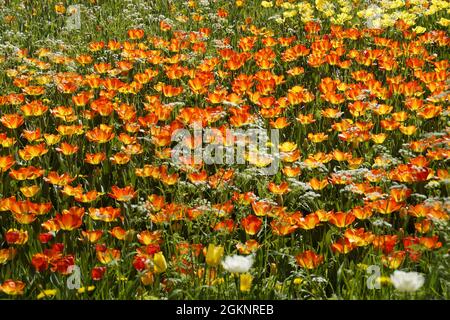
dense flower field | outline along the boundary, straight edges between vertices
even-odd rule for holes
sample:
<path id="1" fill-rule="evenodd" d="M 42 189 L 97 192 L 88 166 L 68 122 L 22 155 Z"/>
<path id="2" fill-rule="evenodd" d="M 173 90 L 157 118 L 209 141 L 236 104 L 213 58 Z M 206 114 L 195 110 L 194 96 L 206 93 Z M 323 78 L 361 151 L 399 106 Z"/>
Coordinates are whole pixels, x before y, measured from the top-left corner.
<path id="1" fill-rule="evenodd" d="M 20 299 L 450 299 L 449 171 L 449 48 L 450 2 L 440 0 L 336 0 L 281 1 L 237 0 L 146 1 L 142 0 L 38 1 L 2 0 L 0 8 L 0 298 Z M 253 146 L 247 132 L 267 133 L 265 143 Z M 244 161 L 222 157 L 241 151 Z M 213 159 L 203 157 L 213 146 Z M 189 134 L 175 139 L 178 131 Z"/>

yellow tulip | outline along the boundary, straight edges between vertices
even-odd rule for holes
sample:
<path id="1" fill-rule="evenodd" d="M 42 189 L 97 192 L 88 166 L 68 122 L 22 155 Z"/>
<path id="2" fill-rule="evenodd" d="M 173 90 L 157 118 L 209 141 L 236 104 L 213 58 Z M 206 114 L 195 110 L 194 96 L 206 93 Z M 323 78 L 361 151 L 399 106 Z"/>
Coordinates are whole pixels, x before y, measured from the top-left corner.
<path id="1" fill-rule="evenodd" d="M 390 278 L 385 276 L 381 276 L 377 278 L 376 281 L 380 284 L 385 286 L 390 284 L 392 283 Z"/>
<path id="2" fill-rule="evenodd" d="M 65 13 L 66 11 L 66 9 L 63 3 L 59 3 L 54 6 L 54 8 L 56 13 L 61 15 Z"/>
<path id="3" fill-rule="evenodd" d="M 161 273 L 166 271 L 167 267 L 167 263 L 164 256 L 162 252 L 159 252 L 154 255 L 153 263 L 154 261 L 154 272 L 157 273 Z"/>
<path id="4" fill-rule="evenodd" d="M 417 27 L 413 28 L 413 31 L 418 34 L 424 33 L 426 30 L 426 28 L 421 26 L 415 26 Z"/>
<path id="5" fill-rule="evenodd" d="M 442 18 L 438 21 L 438 25 L 439 24 L 445 27 L 450 26 L 450 19 Z"/>
<path id="6" fill-rule="evenodd" d="M 253 278 L 251 274 L 247 273 L 245 273 L 240 275 L 240 291 L 245 292 L 246 292 L 250 291 L 252 283 Z"/>
<path id="7" fill-rule="evenodd" d="M 209 244 L 206 256 L 206 263 L 210 266 L 217 266 L 220 262 L 224 252 L 224 248 L 221 246 L 216 246 L 213 244 Z"/>
<path id="8" fill-rule="evenodd" d="M 297 15 L 298 13 L 298 11 L 296 10 L 291 10 L 283 12 L 283 17 L 287 18 L 291 18 Z"/>
<path id="9" fill-rule="evenodd" d="M 32 185 L 32 186 L 21 187 L 20 190 L 25 197 L 30 198 L 37 194 L 38 191 L 39 193 L 40 187 L 36 185 Z"/>
<path id="10" fill-rule="evenodd" d="M 211 284 L 211 285 L 216 286 L 214 285 L 219 285 L 224 283 L 224 278 L 218 278 L 214 280 L 213 280 Z"/>
<path id="11" fill-rule="evenodd" d="M 77 292 L 81 294 L 81 293 L 90 292 L 94 290 L 95 288 L 95 286 L 90 286 L 86 287 L 82 287 L 77 290 Z"/>
<path id="12" fill-rule="evenodd" d="M 49 290 L 44 290 L 39 293 L 37 297 L 37 299 L 41 299 L 45 297 L 52 297 L 56 295 L 57 294 L 57 290 L 55 289 L 47 289 Z"/>
<path id="13" fill-rule="evenodd" d="M 267 8 L 273 7 L 273 2 L 269 1 L 262 1 L 261 4 L 262 7 Z"/>

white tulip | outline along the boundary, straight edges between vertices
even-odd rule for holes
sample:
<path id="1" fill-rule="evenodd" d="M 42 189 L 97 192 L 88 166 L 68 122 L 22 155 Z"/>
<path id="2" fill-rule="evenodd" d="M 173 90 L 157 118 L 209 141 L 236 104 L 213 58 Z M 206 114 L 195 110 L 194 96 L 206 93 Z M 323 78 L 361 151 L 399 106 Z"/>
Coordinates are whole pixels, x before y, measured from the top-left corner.
<path id="1" fill-rule="evenodd" d="M 425 279 L 423 275 L 419 273 L 415 272 L 406 272 L 396 270 L 390 277 L 391 281 L 394 286 L 398 291 L 407 292 L 414 292 L 418 290 L 424 285 Z"/>
<path id="2" fill-rule="evenodd" d="M 254 260 L 253 255 L 247 256 L 234 255 L 232 256 L 227 256 L 223 262 L 222 261 L 222 265 L 226 271 L 233 273 L 245 273 L 249 271 L 249 270 L 252 266 L 254 262 Z"/>

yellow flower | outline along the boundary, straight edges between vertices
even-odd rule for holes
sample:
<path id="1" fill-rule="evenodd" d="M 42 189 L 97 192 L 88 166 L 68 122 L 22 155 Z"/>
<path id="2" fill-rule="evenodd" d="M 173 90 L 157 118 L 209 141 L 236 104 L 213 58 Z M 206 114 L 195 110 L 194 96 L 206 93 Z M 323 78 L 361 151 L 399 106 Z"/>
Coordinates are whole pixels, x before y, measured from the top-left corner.
<path id="1" fill-rule="evenodd" d="M 297 15 L 298 13 L 298 11 L 296 10 L 291 10 L 283 12 L 283 16 L 286 18 L 291 18 Z"/>
<path id="2" fill-rule="evenodd" d="M 152 272 L 149 271 L 144 274 L 144 275 L 140 277 L 140 279 L 143 285 L 145 286 L 153 284 L 154 281 L 154 277 Z"/>
<path id="3" fill-rule="evenodd" d="M 335 14 L 334 10 L 330 9 L 328 9 L 323 12 L 326 17 L 330 17 L 334 15 L 335 15 Z"/>
<path id="4" fill-rule="evenodd" d="M 223 283 L 224 283 L 224 278 L 218 278 L 214 280 L 213 280 L 211 284 L 211 285 L 216 286 L 214 285 L 219 285 Z"/>
<path id="5" fill-rule="evenodd" d="M 262 1 L 261 4 L 262 7 L 267 8 L 273 7 L 273 2 L 271 1 Z"/>
<path id="6" fill-rule="evenodd" d="M 20 190 L 25 197 L 30 198 L 37 194 L 37 193 L 40 189 L 40 187 L 36 185 L 32 185 L 32 186 L 21 187 Z"/>
<path id="7" fill-rule="evenodd" d="M 57 294 L 57 290 L 55 289 L 47 289 L 42 291 L 38 294 L 37 299 L 41 299 L 45 297 L 52 297 L 56 295 Z"/>
<path id="8" fill-rule="evenodd" d="M 449 1 L 438 0 L 434 0 L 432 1 L 434 5 L 435 5 L 440 9 L 444 9 L 449 7 L 450 5 L 448 2 Z"/>
<path id="9" fill-rule="evenodd" d="M 439 9 L 436 5 L 432 4 L 434 5 L 429 6 L 428 11 L 427 9 L 424 13 L 424 15 L 428 16 L 426 15 L 434 15 Z"/>
<path id="10" fill-rule="evenodd" d="M 426 30 L 426 28 L 421 26 L 415 26 L 417 27 L 413 28 L 413 31 L 418 34 L 424 33 Z"/>
<path id="11" fill-rule="evenodd" d="M 66 9 L 63 3 L 59 3 L 54 6 L 55 11 L 57 14 L 61 14 L 61 15 L 65 13 L 66 11 Z"/>
<path id="12" fill-rule="evenodd" d="M 382 17 L 382 21 L 381 24 L 383 28 L 393 27 L 396 21 L 395 17 L 391 16 L 393 15 L 387 15 L 387 14 Z"/>
<path id="13" fill-rule="evenodd" d="M 206 263 L 210 266 L 217 266 L 220 262 L 224 252 L 224 248 L 221 246 L 216 246 L 213 244 L 209 244 L 207 251 L 206 258 Z"/>
<path id="14" fill-rule="evenodd" d="M 270 266 L 270 273 L 274 275 L 276 275 L 278 273 L 278 269 L 276 264 L 275 263 L 271 263 Z"/>
<path id="15" fill-rule="evenodd" d="M 244 2 L 241 0 L 236 0 L 235 4 L 238 8 L 239 7 L 243 6 Z"/>
<path id="16" fill-rule="evenodd" d="M 90 292 L 94 290 L 95 288 L 95 286 L 89 286 L 86 288 L 87 287 L 82 287 L 78 289 L 78 293 L 83 293 L 87 291 L 88 292 Z"/>
<path id="17" fill-rule="evenodd" d="M 253 278 L 251 274 L 247 273 L 245 273 L 240 275 L 240 291 L 245 292 L 246 292 L 250 291 L 252 283 Z"/>
<path id="18" fill-rule="evenodd" d="M 306 23 L 314 20 L 314 18 L 312 14 L 307 14 L 309 15 L 304 14 L 303 16 L 302 14 L 301 21 L 304 23 Z"/>
<path id="19" fill-rule="evenodd" d="M 287 9 L 294 9 L 295 7 L 294 5 L 288 2 L 284 2 L 281 6 L 282 8 Z"/>
<path id="20" fill-rule="evenodd" d="M 351 13 L 352 9 L 350 6 L 343 6 L 345 7 L 341 7 L 340 11 L 343 13 Z"/>
<path id="21" fill-rule="evenodd" d="M 293 282 L 295 285 L 300 285 L 303 281 L 303 279 L 299 277 L 298 277 L 294 279 Z"/>
<path id="22" fill-rule="evenodd" d="M 387 285 L 391 284 L 391 279 L 389 277 L 385 276 L 381 276 L 379 277 L 378 277 L 376 281 L 382 285 Z"/>
<path id="23" fill-rule="evenodd" d="M 442 18 L 437 22 L 437 23 L 441 25 L 442 26 L 446 27 L 450 26 L 450 19 Z"/>
<path id="24" fill-rule="evenodd" d="M 167 264 L 164 256 L 162 252 L 159 252 L 154 255 L 153 263 L 154 261 L 154 272 L 156 273 L 160 273 L 165 272 L 167 268 Z"/>
<path id="25" fill-rule="evenodd" d="M 178 22 L 185 23 L 190 19 L 187 16 L 183 15 L 179 15 L 175 18 Z M 115 99 L 118 97 L 114 98 Z"/>
<path id="26" fill-rule="evenodd" d="M 368 266 L 367 264 L 359 263 L 358 262 L 357 267 L 362 270 L 367 270 Z"/>

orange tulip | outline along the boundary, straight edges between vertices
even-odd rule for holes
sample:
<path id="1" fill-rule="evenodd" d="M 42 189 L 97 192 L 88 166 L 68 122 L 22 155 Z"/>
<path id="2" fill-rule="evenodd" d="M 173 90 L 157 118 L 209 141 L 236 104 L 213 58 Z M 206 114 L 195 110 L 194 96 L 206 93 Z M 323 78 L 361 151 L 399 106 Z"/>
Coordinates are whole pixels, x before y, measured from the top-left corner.
<path id="1" fill-rule="evenodd" d="M 113 139 L 115 135 L 112 127 L 105 125 L 100 125 L 100 126 L 86 132 L 86 138 L 90 141 L 95 142 L 100 144 L 108 142 Z"/>
<path id="2" fill-rule="evenodd" d="M 9 155 L 5 156 L 0 156 L 0 173 L 1 173 L 5 172 L 15 164 L 14 158 L 12 155 Z"/>
<path id="3" fill-rule="evenodd" d="M 402 202 L 406 201 L 406 199 L 410 196 L 412 192 L 411 189 L 405 188 L 392 188 L 390 191 L 390 195 L 394 201 L 399 203 Z"/>
<path id="4" fill-rule="evenodd" d="M 272 229 L 272 231 L 275 235 L 284 236 L 292 233 L 299 228 L 298 225 L 292 223 L 288 221 L 286 221 L 282 219 L 275 219 L 271 221 L 270 225 Z"/>
<path id="5" fill-rule="evenodd" d="M 140 29 L 132 29 L 128 30 L 128 37 L 133 40 L 140 39 L 144 37 L 144 30 Z"/>
<path id="6" fill-rule="evenodd" d="M 144 231 L 143 231 L 137 235 L 138 240 L 141 244 L 146 245 L 153 244 L 157 244 L 162 242 L 161 236 L 161 231 L 159 230 L 153 231 L 153 232 L 146 230 Z"/>
<path id="7" fill-rule="evenodd" d="M 314 229 L 320 222 L 320 220 L 319 216 L 315 213 L 312 213 L 305 216 L 306 217 L 301 217 L 297 220 L 296 221 L 297 224 L 301 229 L 308 230 Z"/>
<path id="8" fill-rule="evenodd" d="M 107 194 L 112 198 L 117 200 L 118 201 L 123 202 L 127 202 L 134 198 L 137 194 L 132 186 L 127 186 L 123 188 L 120 188 L 116 186 L 112 186 L 111 191 L 111 193 Z"/>
<path id="9" fill-rule="evenodd" d="M 187 175 L 188 179 L 194 184 L 201 184 L 206 182 L 208 178 L 207 172 L 204 170 L 203 170 L 199 172 L 194 172 Z"/>
<path id="10" fill-rule="evenodd" d="M 5 237 L 5 239 L 8 244 L 23 245 L 28 241 L 28 232 L 23 230 L 11 229 L 10 229 L 6 232 Z"/>
<path id="11" fill-rule="evenodd" d="M 425 219 L 423 220 L 414 224 L 415 228 L 416 231 L 420 233 L 428 233 L 431 229 L 433 225 L 432 220 L 428 219 Z"/>
<path id="12" fill-rule="evenodd" d="M 130 155 L 123 152 L 119 152 L 110 157 L 110 159 L 112 164 L 119 165 L 123 165 L 128 163 L 131 159 Z"/>
<path id="13" fill-rule="evenodd" d="M 61 186 L 65 186 L 69 184 L 76 179 L 72 177 L 69 174 L 65 173 L 64 173 L 61 175 L 54 171 L 50 171 L 44 179 L 44 181 L 45 181 L 51 184 Z"/>
<path id="14" fill-rule="evenodd" d="M 74 207 L 73 207 L 68 210 L 63 210 L 62 214 L 60 214 L 56 215 L 56 221 L 61 229 L 64 230 L 71 231 L 80 227 L 83 222 L 81 221 L 85 211 L 84 208 Z"/>
<path id="15" fill-rule="evenodd" d="M 24 105 L 20 108 L 23 113 L 26 117 L 36 116 L 37 117 L 42 115 L 48 110 L 48 106 L 43 105 L 42 101 L 38 100 L 33 100 L 33 101 L 29 103 Z"/>
<path id="16" fill-rule="evenodd" d="M 283 181 L 280 185 L 276 185 L 274 182 L 270 182 L 268 185 L 268 189 L 273 193 L 275 194 L 282 195 L 289 192 L 289 184 L 285 181 Z"/>
<path id="17" fill-rule="evenodd" d="M 386 266 L 391 269 L 398 269 L 400 266 L 404 261 L 406 256 L 406 252 L 404 251 L 396 251 L 386 256 L 382 255 L 381 259 L 382 263 Z"/>
<path id="18" fill-rule="evenodd" d="M 441 248 L 442 246 L 442 242 L 438 241 L 439 240 L 439 236 L 435 235 L 437 236 L 429 237 L 420 237 L 419 240 L 419 244 L 430 250 L 435 249 Z"/>
<path id="19" fill-rule="evenodd" d="M 348 226 L 353 223 L 356 218 L 351 212 L 347 213 L 341 212 L 337 212 L 335 213 L 330 213 L 328 217 L 328 221 L 332 224 L 340 228 L 343 228 Z"/>
<path id="20" fill-rule="evenodd" d="M 245 244 L 239 243 L 236 246 L 236 247 L 241 254 L 249 254 L 256 251 L 260 246 L 260 245 L 256 240 L 252 239 L 245 241 Z"/>
<path id="21" fill-rule="evenodd" d="M 372 203 L 371 202 L 371 207 L 377 212 L 383 214 L 390 214 L 393 212 L 400 210 L 404 205 L 405 204 L 399 203 L 393 198 L 389 198 L 385 200 L 378 200 Z"/>
<path id="22" fill-rule="evenodd" d="M 102 152 L 98 153 L 86 153 L 85 156 L 85 162 L 90 164 L 93 165 L 97 165 L 104 161 L 106 158 L 106 154 Z"/>
<path id="23" fill-rule="evenodd" d="M 341 254 L 346 254 L 350 252 L 356 248 L 356 245 L 353 243 L 347 238 L 342 238 L 337 241 L 338 242 L 332 243 L 331 248 L 333 252 L 337 252 Z"/>
<path id="24" fill-rule="evenodd" d="M 357 206 L 359 207 L 354 207 L 351 211 L 351 212 L 356 218 L 360 220 L 364 220 L 370 218 L 373 214 L 372 208 L 369 206 L 363 206 L 361 207 Z"/>
<path id="25" fill-rule="evenodd" d="M 108 232 L 113 236 L 113 237 L 119 240 L 123 240 L 127 239 L 127 238 L 130 233 L 130 232 L 125 230 L 122 228 L 118 226 L 117 226 L 113 228 Z"/>
<path id="26" fill-rule="evenodd" d="M 24 119 L 21 115 L 17 114 L 4 114 L 0 119 L 0 121 L 6 128 L 11 129 L 15 129 L 19 127 L 24 123 Z"/>
<path id="27" fill-rule="evenodd" d="M 60 146 L 60 147 L 55 148 L 55 150 L 67 156 L 75 154 L 79 149 L 79 147 L 75 145 L 71 145 L 65 142 L 62 142 Z"/>
<path id="28" fill-rule="evenodd" d="M 19 156 L 24 160 L 26 161 L 30 161 L 35 158 L 44 155 L 48 153 L 48 149 L 45 148 L 45 143 L 40 143 L 42 144 L 34 145 L 27 145 L 22 149 L 18 151 Z"/>
<path id="29" fill-rule="evenodd" d="M 113 261 L 118 261 L 121 257 L 121 251 L 118 249 L 105 248 L 105 250 L 96 250 L 96 256 L 98 260 L 99 261 L 103 264 L 108 264 L 112 262 Z"/>
<path id="30" fill-rule="evenodd" d="M 34 130 L 23 130 L 22 132 L 22 136 L 30 143 L 34 141 L 39 141 L 41 137 L 41 131 L 39 127 L 38 129 Z"/>
<path id="31" fill-rule="evenodd" d="M 295 177 L 299 175 L 300 175 L 301 171 L 300 167 L 298 167 L 286 166 L 282 168 L 282 171 L 285 176 L 290 178 Z"/>
<path id="32" fill-rule="evenodd" d="M 216 224 L 215 224 L 213 229 L 216 231 L 228 232 L 232 232 L 233 231 L 235 227 L 234 220 L 232 219 L 226 219 L 222 221 L 221 221 Z"/>
<path id="33" fill-rule="evenodd" d="M 17 253 L 17 251 L 15 248 L 9 247 L 11 248 L 0 249 L 0 265 L 4 264 L 13 259 Z"/>
<path id="34" fill-rule="evenodd" d="M 345 238 L 347 238 L 350 242 L 355 244 L 357 246 L 365 246 L 370 244 L 374 241 L 375 237 L 371 232 L 365 232 L 364 228 L 359 228 L 357 229 L 347 229 L 344 234 Z"/>
<path id="35" fill-rule="evenodd" d="M 316 178 L 312 178 L 309 182 L 310 185 L 313 190 L 321 190 L 323 189 L 329 184 L 328 179 L 319 180 Z"/>
<path id="36" fill-rule="evenodd" d="M 241 223 L 246 233 L 250 235 L 254 235 L 258 233 L 261 228 L 262 224 L 262 220 L 254 215 L 249 215 L 242 219 L 241 218 Z"/>
<path id="37" fill-rule="evenodd" d="M 98 242 L 103 234 L 103 231 L 101 230 L 92 230 L 88 231 L 82 231 L 82 235 L 83 239 L 84 239 L 90 242 L 90 243 L 94 243 Z"/>
<path id="38" fill-rule="evenodd" d="M 4 292 L 5 294 L 14 296 L 17 295 L 23 295 L 24 293 L 25 285 L 26 284 L 21 281 L 7 280 L 6 279 L 0 287 L 0 291 Z"/>
<path id="39" fill-rule="evenodd" d="M 384 253 L 388 254 L 388 253 L 392 252 L 398 240 L 398 236 L 396 235 L 383 235 L 379 236 L 376 236 L 373 241 L 372 243 L 374 247 L 374 248 L 383 250 Z"/>
<path id="40" fill-rule="evenodd" d="M 302 267 L 308 269 L 314 269 L 316 268 L 323 263 L 324 259 L 323 255 L 319 255 L 314 252 L 310 250 L 307 250 L 295 256 L 295 258 L 298 264 Z"/>
<path id="41" fill-rule="evenodd" d="M 107 207 L 104 207 L 100 208 L 89 208 L 89 213 L 90 217 L 94 220 L 98 220 L 106 222 L 112 222 L 116 220 L 116 219 L 120 217 L 121 212 L 120 208 Z"/>

